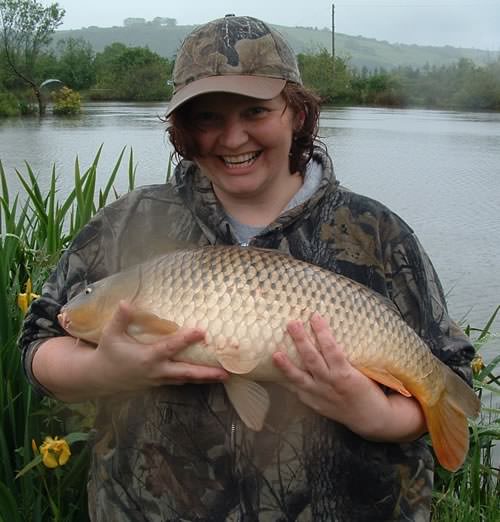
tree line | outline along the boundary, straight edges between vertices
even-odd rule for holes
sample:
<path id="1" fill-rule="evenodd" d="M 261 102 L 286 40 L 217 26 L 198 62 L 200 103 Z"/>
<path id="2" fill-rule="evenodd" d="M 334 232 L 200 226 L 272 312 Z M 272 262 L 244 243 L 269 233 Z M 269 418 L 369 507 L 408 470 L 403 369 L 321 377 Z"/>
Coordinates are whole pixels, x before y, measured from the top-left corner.
<path id="1" fill-rule="evenodd" d="M 173 62 L 143 47 L 128 47 L 121 43 L 115 43 L 107 47 L 101 53 L 95 53 L 89 43 L 72 38 L 59 42 L 56 50 L 39 54 L 34 71 L 34 83 L 41 85 L 48 79 L 58 79 L 64 85 L 73 90 L 81 92 L 84 98 L 96 100 L 140 101 L 154 101 L 169 100 L 172 88 L 169 84 L 173 66 Z M 26 83 L 6 66 L 5 57 L 0 54 L 0 97 L 3 92 L 15 97 L 23 108 L 33 104 L 33 94 L 31 89 L 26 90 Z M 42 96 L 49 97 L 50 90 L 48 85 L 42 92 Z M 59 86 L 54 83 L 50 87 Z"/>
<path id="2" fill-rule="evenodd" d="M 356 105 L 435 108 L 469 110 L 500 110 L 500 60 L 485 66 L 480 66 L 465 58 L 450 66 L 418 68 L 402 67 L 388 71 L 384 70 L 360 70 L 350 67 L 347 59 L 339 58 L 333 59 L 327 50 L 313 54 L 298 54 L 298 61 L 304 83 L 315 91 L 326 105 Z M 69 38 L 58 43 L 57 49 L 39 54 L 35 64 L 33 81 L 38 85 L 50 78 L 58 79 L 66 86 L 94 100 L 143 101 L 160 101 L 169 99 L 172 92 L 170 82 L 174 61 L 162 57 L 145 47 L 127 47 L 121 43 L 114 43 L 96 54 L 89 43 L 82 40 Z M 26 83 L 9 69 L 4 52 L 0 56 L 0 94 L 9 92 L 22 106 L 29 106 L 31 94 L 26 91 Z"/>
<path id="3" fill-rule="evenodd" d="M 404 107 L 416 107 L 463 110 L 500 110 L 500 59 L 487 65 L 477 65 L 473 61 L 463 58 L 449 66 L 427 66 L 422 68 L 400 67 L 389 71 L 382 69 L 371 70 L 351 68 L 348 61 L 341 58 L 332 58 L 328 51 L 324 50 L 315 54 L 298 54 L 298 61 L 304 83 L 314 89 L 326 104 L 335 105 L 358 105 Z"/>
<path id="4" fill-rule="evenodd" d="M 60 41 L 55 48 L 48 48 L 52 35 L 62 22 L 64 12 L 57 3 L 46 7 L 35 0 L 0 0 L 0 116 L 37 111 L 42 115 L 52 87 L 62 86 L 81 93 L 84 99 L 130 101 L 167 101 L 172 93 L 171 79 L 174 61 L 163 57 L 145 47 L 129 47 L 116 41 L 97 54 L 86 40 L 70 38 Z M 405 67 L 389 70 L 357 69 L 351 66 L 348 59 L 334 57 L 325 49 L 315 53 L 298 55 L 298 61 L 304 84 L 314 90 L 326 105 L 357 105 L 437 108 L 467 110 L 500 110 L 500 59 L 488 65 L 478 65 L 465 58 L 452 65 L 417 68 Z"/>

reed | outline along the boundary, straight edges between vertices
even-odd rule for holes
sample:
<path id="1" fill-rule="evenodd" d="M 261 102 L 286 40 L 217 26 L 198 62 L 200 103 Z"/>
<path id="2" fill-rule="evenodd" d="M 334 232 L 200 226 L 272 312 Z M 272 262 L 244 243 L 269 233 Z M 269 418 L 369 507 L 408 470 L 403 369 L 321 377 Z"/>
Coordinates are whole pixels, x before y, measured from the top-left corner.
<path id="1" fill-rule="evenodd" d="M 84 481 L 80 478 L 86 474 L 87 458 L 80 439 L 75 440 L 76 455 L 65 470 L 59 469 L 52 474 L 38 467 L 16 479 L 16 472 L 30 465 L 34 457 L 32 440 L 38 447 L 46 435 L 67 434 L 69 424 L 81 424 L 83 416 L 73 409 L 36 396 L 24 377 L 17 341 L 23 319 L 23 312 L 18 305 L 18 296 L 24 294 L 26 304 L 34 294 L 40 293 L 41 287 L 63 251 L 85 223 L 117 193 L 113 186 L 126 149 L 122 150 L 103 190 L 96 190 L 96 182 L 101 146 L 89 168 L 81 172 L 77 157 L 74 170 L 74 188 L 62 201 L 58 200 L 58 179 L 54 167 L 51 174 L 48 193 L 44 194 L 31 167 L 26 163 L 26 172 L 15 171 L 24 192 L 11 197 L 6 174 L 0 162 L 0 321 L 0 522 L 60 520 L 70 521 L 87 520 Z M 128 190 L 135 187 L 135 168 L 131 149 L 128 164 Z M 59 495 L 52 497 L 51 491 L 60 491 Z M 33 290 L 26 290 L 28 281 Z"/>
<path id="2" fill-rule="evenodd" d="M 500 431 L 500 375 L 499 371 L 500 355 L 485 365 L 481 356 L 481 350 L 492 336 L 491 327 L 500 312 L 499 305 L 482 329 L 467 327 L 465 332 L 473 339 L 477 358 L 473 361 L 474 377 L 474 386 L 482 402 L 481 416 L 477 422 L 470 422 L 471 445 L 467 459 L 463 467 L 454 474 L 437 467 L 434 491 L 433 522 L 498 522 L 500 518 L 500 481 L 499 456 L 493 451 L 499 451 Z"/>
<path id="3" fill-rule="evenodd" d="M 88 458 L 85 441 L 92 415 L 88 405 L 69 406 L 47 398 L 42 399 L 34 394 L 24 376 L 16 343 L 24 316 L 18 305 L 19 294 L 27 304 L 33 294 L 40 293 L 42 285 L 61 254 L 76 234 L 99 209 L 118 196 L 114 184 L 124 162 L 125 147 L 121 152 L 102 189 L 97 189 L 97 175 L 102 149 L 101 145 L 89 167 L 82 172 L 77 157 L 74 167 L 74 189 L 62 200 L 58 199 L 58 177 L 54 168 L 51 173 L 48 193 L 44 194 L 30 166 L 26 164 L 24 173 L 16 171 L 23 193 L 10 195 L 6 175 L 0 161 L 0 324 L 0 522 L 50 521 L 82 522 L 87 520 L 85 480 Z M 484 403 L 480 421 L 470 423 L 471 450 L 463 468 L 454 475 L 437 467 L 434 492 L 433 517 L 434 522 L 498 522 L 500 487 L 498 463 L 494 461 L 493 448 L 500 439 L 500 379 L 498 372 L 500 361 L 500 355 L 484 366 L 476 365 L 474 384 Z M 70 444 L 72 455 L 67 464 L 53 470 L 43 467 L 40 446 L 46 436 L 63 435 Z M 482 329 L 466 328 L 473 340 L 479 357 L 483 346 L 490 337 L 491 326 L 500 313 L 500 305 Z M 135 187 L 136 173 L 133 151 L 130 149 L 126 169 L 129 190 Z M 172 175 L 170 160 L 166 172 L 167 179 Z M 25 288 L 29 280 L 33 290 Z"/>

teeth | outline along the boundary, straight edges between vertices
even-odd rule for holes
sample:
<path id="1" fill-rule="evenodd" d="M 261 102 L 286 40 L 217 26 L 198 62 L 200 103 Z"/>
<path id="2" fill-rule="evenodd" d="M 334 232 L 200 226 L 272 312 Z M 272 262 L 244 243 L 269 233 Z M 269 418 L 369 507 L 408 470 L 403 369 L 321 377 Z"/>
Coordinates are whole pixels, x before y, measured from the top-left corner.
<path id="1" fill-rule="evenodd" d="M 260 152 L 253 152 L 239 155 L 229 156 L 221 156 L 226 165 L 230 167 L 242 166 L 245 164 L 250 164 L 259 156 Z"/>

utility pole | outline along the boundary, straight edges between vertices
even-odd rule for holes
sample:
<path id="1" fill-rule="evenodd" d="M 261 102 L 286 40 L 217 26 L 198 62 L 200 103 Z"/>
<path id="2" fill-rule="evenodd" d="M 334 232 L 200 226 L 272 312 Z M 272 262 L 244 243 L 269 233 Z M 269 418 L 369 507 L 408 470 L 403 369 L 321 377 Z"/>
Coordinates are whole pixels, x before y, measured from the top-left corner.
<path id="1" fill-rule="evenodd" d="M 335 6 L 333 2 L 332 4 L 332 37 L 331 52 L 332 56 L 333 72 L 335 72 Z"/>

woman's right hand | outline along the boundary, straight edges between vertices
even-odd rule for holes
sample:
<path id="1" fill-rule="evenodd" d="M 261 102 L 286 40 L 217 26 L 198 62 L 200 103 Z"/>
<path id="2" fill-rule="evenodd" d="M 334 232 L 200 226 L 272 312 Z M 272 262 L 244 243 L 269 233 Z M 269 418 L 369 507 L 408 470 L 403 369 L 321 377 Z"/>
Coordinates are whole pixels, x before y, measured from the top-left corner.
<path id="1" fill-rule="evenodd" d="M 131 319 L 131 306 L 122 302 L 118 309 L 104 329 L 99 345 L 95 346 L 69 336 L 51 338 L 40 345 L 33 358 L 32 368 L 35 378 L 58 399 L 68 402 L 77 402 L 122 392 L 136 391 L 162 385 L 177 385 L 187 383 L 221 382 L 228 378 L 228 373 L 221 368 L 196 365 L 173 361 L 175 356 L 190 345 L 203 340 L 206 334 L 201 330 L 184 328 L 151 344 L 139 343 L 127 333 L 127 327 Z"/>
<path id="2" fill-rule="evenodd" d="M 110 393 L 122 391 L 132 391 L 160 385 L 178 385 L 188 383 L 201 383 L 221 381 L 228 377 L 228 373 L 221 368 L 202 366 L 179 362 L 173 360 L 177 354 L 193 344 L 204 340 L 205 334 L 204 330 L 189 328 L 180 329 L 158 341 L 148 344 L 139 343 L 127 333 L 127 328 L 130 322 L 132 309 L 130 305 L 122 302 L 110 321 L 105 327 L 98 346 L 95 351 L 97 377 L 103 389 L 108 387 Z"/>

